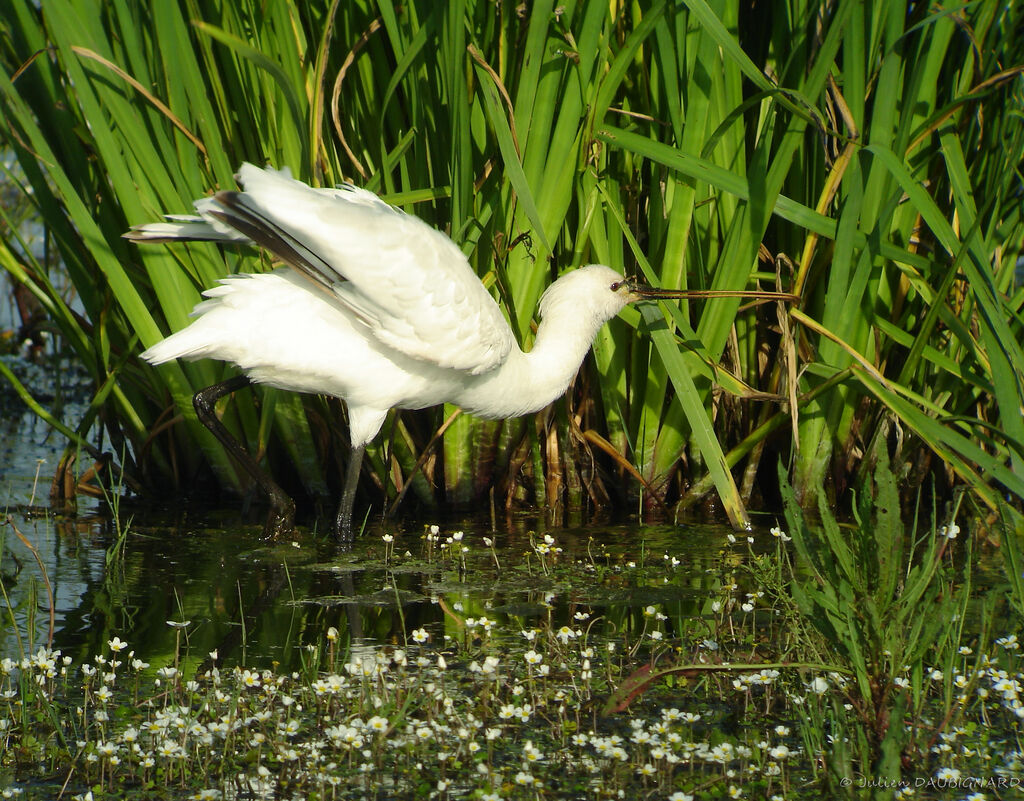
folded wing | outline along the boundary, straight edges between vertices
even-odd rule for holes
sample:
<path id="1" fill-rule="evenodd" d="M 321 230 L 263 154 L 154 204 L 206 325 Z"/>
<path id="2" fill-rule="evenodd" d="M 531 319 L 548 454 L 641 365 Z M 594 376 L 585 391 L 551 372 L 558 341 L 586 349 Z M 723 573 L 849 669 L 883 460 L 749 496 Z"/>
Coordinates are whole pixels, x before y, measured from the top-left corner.
<path id="1" fill-rule="evenodd" d="M 125 236 L 138 241 L 203 240 L 257 243 L 314 281 L 319 289 L 332 294 L 383 343 L 405 355 L 444 367 L 480 375 L 503 363 L 516 341 L 496 302 L 482 285 L 463 254 L 447 236 L 418 219 L 392 207 L 372 193 L 350 186 L 318 190 L 291 178 L 289 173 L 243 164 L 238 176 L 244 192 L 223 192 L 196 202 L 197 215 L 168 218 L 170 222 L 139 226 Z"/>

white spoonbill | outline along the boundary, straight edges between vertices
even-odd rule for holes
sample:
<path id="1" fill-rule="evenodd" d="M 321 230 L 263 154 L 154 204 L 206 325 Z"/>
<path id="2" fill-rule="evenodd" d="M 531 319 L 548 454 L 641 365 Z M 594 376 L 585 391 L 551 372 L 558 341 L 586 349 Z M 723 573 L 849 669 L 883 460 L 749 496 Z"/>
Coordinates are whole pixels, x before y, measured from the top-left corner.
<path id="1" fill-rule="evenodd" d="M 637 285 L 605 265 L 590 265 L 565 273 L 546 290 L 539 303 L 540 321 L 532 350 L 523 353 L 499 307 L 473 271 L 463 253 L 447 236 L 368 192 L 349 185 L 338 188 L 313 188 L 292 178 L 290 173 L 243 164 L 237 177 L 245 191 L 223 191 L 195 202 L 196 215 L 171 215 L 168 222 L 136 226 L 125 237 L 147 242 L 202 241 L 257 244 L 288 265 L 263 274 L 237 274 L 220 280 L 194 309 L 194 322 L 146 350 L 141 357 L 155 365 L 175 359 L 213 358 L 236 364 L 244 374 L 199 391 L 193 400 L 199 418 L 269 495 L 272 509 L 266 526 L 270 535 L 291 528 L 295 505 L 221 424 L 214 411 L 215 400 L 253 381 L 291 391 L 328 394 L 343 399 L 347 405 L 352 453 L 336 520 L 337 536 L 348 541 L 352 535 L 352 509 L 364 448 L 380 430 L 389 408 L 419 409 L 449 402 L 481 418 L 508 418 L 536 412 L 564 394 L 601 326 L 630 302 L 646 298 L 679 297 L 688 293 L 657 290 Z"/>

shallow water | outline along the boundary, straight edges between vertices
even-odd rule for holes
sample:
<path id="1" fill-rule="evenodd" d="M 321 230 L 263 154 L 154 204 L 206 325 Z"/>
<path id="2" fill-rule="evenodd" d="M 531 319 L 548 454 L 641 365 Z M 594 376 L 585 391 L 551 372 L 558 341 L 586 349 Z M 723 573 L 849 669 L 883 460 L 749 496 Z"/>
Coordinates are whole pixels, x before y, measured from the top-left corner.
<path id="1" fill-rule="evenodd" d="M 589 570 L 614 570 L 631 563 L 639 569 L 629 580 L 590 585 L 564 579 L 535 560 L 524 567 L 522 556 L 530 547 L 530 528 L 497 533 L 471 520 L 445 526 L 436 545 L 426 542 L 427 524 L 406 524 L 374 529 L 346 550 L 315 533 L 301 530 L 284 542 L 262 542 L 260 528 L 230 513 L 180 523 L 153 511 L 120 509 L 128 531 L 120 537 L 111 518 L 90 511 L 74 520 L 16 506 L 3 533 L 3 582 L 17 625 L 4 622 L 0 656 L 16 657 L 46 643 L 79 660 L 101 652 L 114 635 L 126 640 L 155 667 L 173 660 L 179 647 L 198 663 L 216 649 L 222 663 L 290 667 L 301 657 L 302 646 L 319 641 L 331 625 L 353 646 L 399 642 L 415 627 L 444 629 L 445 606 L 460 605 L 465 614 L 517 619 L 527 625 L 549 615 L 568 620 L 581 604 L 618 620 L 653 604 L 698 605 L 712 590 L 709 577 L 720 573 L 726 529 L 628 526 L 547 530 L 562 550 L 559 561 L 587 565 Z M 679 560 L 687 575 L 669 586 L 646 586 L 641 578 L 644 558 L 661 564 L 667 557 Z M 465 535 L 453 546 L 444 543 L 457 530 Z M 395 538 L 390 546 L 380 539 L 385 530 Z M 494 542 L 494 552 L 484 544 L 485 536 Z M 183 630 L 169 624 L 189 622 Z"/>

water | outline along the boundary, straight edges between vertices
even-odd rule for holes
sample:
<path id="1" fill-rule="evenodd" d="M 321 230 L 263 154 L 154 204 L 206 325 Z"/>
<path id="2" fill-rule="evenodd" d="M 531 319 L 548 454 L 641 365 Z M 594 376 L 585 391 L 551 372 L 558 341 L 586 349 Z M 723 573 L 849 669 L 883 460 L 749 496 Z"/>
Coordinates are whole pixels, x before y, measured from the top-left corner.
<path id="1" fill-rule="evenodd" d="M 440 546 L 457 529 L 446 526 L 437 545 L 426 542 L 427 525 L 387 526 L 394 539 L 391 559 L 378 529 L 342 552 L 333 542 L 303 531 L 285 542 L 261 542 L 259 528 L 231 513 L 192 521 L 173 521 L 158 512 L 135 510 L 122 537 L 109 518 L 92 513 L 77 521 L 16 510 L 11 519 L 30 546 L 9 525 L 4 532 L 4 582 L 18 626 L 5 626 L 0 655 L 15 657 L 51 640 L 48 591 L 53 593 L 52 646 L 79 660 L 101 652 L 115 635 L 127 641 L 155 667 L 173 661 L 182 631 L 168 623 L 187 623 L 187 648 L 199 663 L 215 650 L 222 662 L 260 666 L 297 664 L 304 646 L 318 642 L 332 625 L 353 645 L 402 641 L 406 631 L 423 626 L 440 629 L 444 627 L 444 604 L 460 604 L 466 614 L 521 619 L 524 625 L 550 614 L 568 621 L 571 610 L 584 605 L 616 619 L 652 604 L 695 602 L 711 589 L 706 579 L 720 560 L 725 531 L 711 529 L 700 534 L 670 527 L 598 527 L 548 532 L 562 549 L 559 559 L 595 572 L 648 559 L 660 564 L 667 554 L 687 565 L 688 579 L 670 586 L 643 586 L 632 581 L 598 587 L 545 571 L 537 560 L 524 568 L 521 556 L 530 549 L 529 531 L 493 532 L 467 520 L 458 548 L 468 548 L 466 555 L 448 556 L 454 546 Z M 124 522 L 134 512 L 122 507 L 119 514 Z M 485 536 L 494 542 L 494 555 L 484 542 Z"/>

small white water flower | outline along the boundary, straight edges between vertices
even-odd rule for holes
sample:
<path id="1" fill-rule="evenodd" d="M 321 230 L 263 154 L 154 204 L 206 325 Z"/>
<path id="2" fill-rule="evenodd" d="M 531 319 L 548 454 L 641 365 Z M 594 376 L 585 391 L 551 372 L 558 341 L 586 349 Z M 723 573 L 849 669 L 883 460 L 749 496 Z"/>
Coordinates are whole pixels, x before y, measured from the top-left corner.
<path id="1" fill-rule="evenodd" d="M 560 640 L 563 644 L 567 644 L 569 640 L 574 638 L 578 635 L 574 630 L 567 626 L 562 626 L 556 633 L 556 638 Z"/>
<path id="2" fill-rule="evenodd" d="M 828 680 L 820 676 L 814 678 L 809 685 L 809 689 L 817 695 L 823 695 L 829 688 L 829 684 Z"/>

